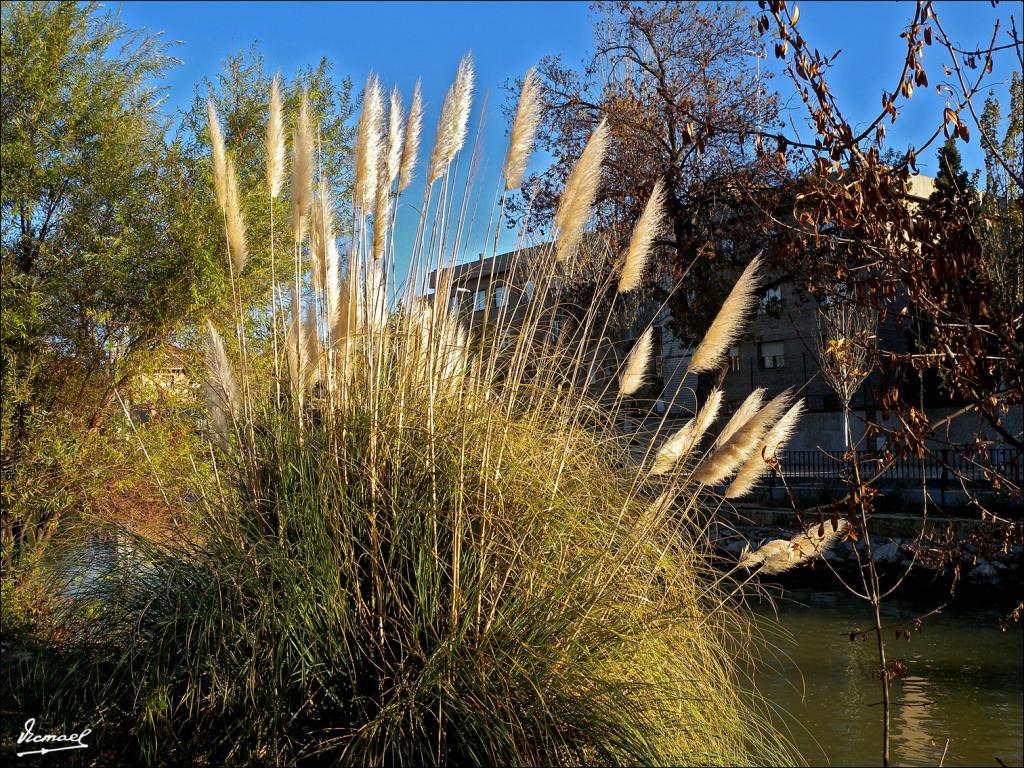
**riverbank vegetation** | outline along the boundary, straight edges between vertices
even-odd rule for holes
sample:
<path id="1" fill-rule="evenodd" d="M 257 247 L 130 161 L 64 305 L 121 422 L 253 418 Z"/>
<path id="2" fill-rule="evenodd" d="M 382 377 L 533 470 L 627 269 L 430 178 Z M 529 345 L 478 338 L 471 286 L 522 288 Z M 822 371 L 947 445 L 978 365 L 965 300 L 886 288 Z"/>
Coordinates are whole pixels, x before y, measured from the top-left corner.
<path id="1" fill-rule="evenodd" d="M 466 140 L 473 88 L 472 61 L 466 57 L 447 96 L 434 149 L 420 159 L 418 96 L 408 112 L 371 76 L 363 93 L 348 219 L 336 225 L 336 180 L 318 162 L 321 132 L 307 92 L 290 112 L 277 82 L 270 88 L 263 187 L 255 192 L 239 173 L 245 143 L 227 143 L 215 103 L 208 104 L 211 181 L 225 236 L 216 262 L 231 301 L 203 323 L 206 449 L 183 445 L 195 482 L 182 497 L 184 523 L 147 537 L 123 530 L 71 584 L 68 566 L 57 567 L 48 592 L 61 597 L 37 633 L 37 658 L 16 688 L 18 704 L 59 729 L 87 719 L 103 759 L 152 762 L 518 764 L 774 764 L 795 759 L 756 695 L 743 686 L 751 636 L 734 583 L 709 566 L 703 486 L 727 478 L 749 462 L 765 466 L 760 449 L 789 406 L 789 394 L 754 404 L 726 423 L 713 446 L 701 439 L 715 423 L 721 397 L 713 395 L 692 423 L 672 436 L 657 433 L 638 462 L 619 415 L 650 376 L 650 329 L 609 357 L 599 356 L 606 317 L 597 307 L 563 304 L 557 285 L 580 270 L 575 260 L 606 150 L 607 128 L 596 128 L 567 182 L 551 247 L 515 252 L 512 269 L 535 287 L 478 318 L 449 304 L 447 269 L 461 257 L 457 243 L 466 204 L 457 191 L 455 163 Z M 718 364 L 752 306 L 758 278 L 756 261 L 739 280 L 694 360 L 695 372 Z M 419 164 L 428 181 L 407 277 L 394 279 L 396 200 Z M 623 295 L 634 289 L 664 215 L 655 192 L 617 269 L 603 277 Z M 537 93 L 525 88 L 505 169 L 511 185 L 533 143 Z M 240 287 L 262 261 L 271 270 L 261 335 Z M 287 210 L 288 237 L 248 228 L 257 194 L 271 219 Z M 156 485 L 170 469 L 146 453 Z M 337 228 L 346 227 L 347 256 L 338 257 Z M 433 299 L 422 295 L 432 272 L 438 276 Z M 140 441 L 128 408 L 124 422 Z"/>

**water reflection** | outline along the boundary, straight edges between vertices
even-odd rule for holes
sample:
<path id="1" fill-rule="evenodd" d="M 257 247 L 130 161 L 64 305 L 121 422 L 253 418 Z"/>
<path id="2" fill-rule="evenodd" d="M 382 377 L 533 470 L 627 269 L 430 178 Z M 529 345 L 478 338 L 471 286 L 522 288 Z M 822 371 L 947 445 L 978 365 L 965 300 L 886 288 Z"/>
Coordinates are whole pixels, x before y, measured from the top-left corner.
<path id="1" fill-rule="evenodd" d="M 945 765 L 998 765 L 997 758 L 1010 766 L 1024 762 L 1024 701 L 1024 633 L 1019 626 L 1001 633 L 995 614 L 948 612 L 927 619 L 921 633 L 913 633 L 910 641 L 895 639 L 896 627 L 908 626 L 922 610 L 891 601 L 884 610 L 883 623 L 894 626 L 886 638 L 889 657 L 904 661 L 910 674 L 892 684 L 891 757 L 893 765 L 937 765 L 949 738 Z M 866 641 L 849 641 L 851 629 L 866 629 L 872 624 L 866 605 L 843 593 L 789 592 L 777 603 L 778 619 L 790 637 L 774 637 L 779 654 L 759 675 L 759 685 L 773 704 L 790 713 L 789 730 L 809 763 L 842 766 L 880 764 L 882 736 L 881 721 L 881 690 L 874 673 L 877 665 L 874 635 L 869 633 Z M 776 617 L 766 605 L 758 609 L 766 625 Z"/>

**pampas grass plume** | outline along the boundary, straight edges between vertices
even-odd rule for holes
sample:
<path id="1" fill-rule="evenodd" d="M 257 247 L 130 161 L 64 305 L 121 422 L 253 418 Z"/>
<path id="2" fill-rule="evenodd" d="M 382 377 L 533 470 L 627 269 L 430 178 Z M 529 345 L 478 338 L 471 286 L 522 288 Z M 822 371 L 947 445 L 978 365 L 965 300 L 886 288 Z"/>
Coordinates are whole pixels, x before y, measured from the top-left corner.
<path id="1" fill-rule="evenodd" d="M 714 451 L 704 459 L 693 475 L 695 481 L 708 485 L 713 485 L 721 482 L 734 473 L 753 451 L 771 424 L 778 419 L 789 402 L 790 394 L 787 390 L 771 400 L 737 429 L 735 433 L 724 443 L 720 442 Z"/>
<path id="2" fill-rule="evenodd" d="M 313 159 L 313 139 L 310 121 L 308 95 L 304 91 L 293 138 L 292 186 L 291 195 L 291 225 L 295 241 L 300 242 L 304 235 L 312 199 Z"/>
<path id="3" fill-rule="evenodd" d="M 238 276 L 244 268 L 248 258 L 245 224 L 239 197 L 238 180 L 233 160 L 227 156 L 226 161 L 226 199 L 225 216 L 227 235 L 234 274 Z"/>
<path id="4" fill-rule="evenodd" d="M 390 198 L 389 185 L 383 184 L 383 178 L 377 187 L 374 214 L 373 241 L 373 257 L 376 262 L 384 257 L 387 235 L 387 231 L 390 212 Z"/>
<path id="5" fill-rule="evenodd" d="M 844 518 L 834 529 L 831 523 L 813 525 L 791 539 L 784 539 L 772 541 L 752 551 L 744 551 L 737 566 L 749 569 L 761 564 L 760 572 L 769 575 L 782 573 L 821 555 L 842 536 L 850 525 Z"/>
<path id="6" fill-rule="evenodd" d="M 738 498 L 747 494 L 757 482 L 772 466 L 767 462 L 776 458 L 778 453 L 790 438 L 802 413 L 804 406 L 804 400 L 800 399 L 770 429 L 758 447 L 747 460 L 725 492 L 724 496 L 729 499 Z"/>
<path id="7" fill-rule="evenodd" d="M 721 445 L 727 442 L 737 430 L 745 424 L 762 406 L 765 388 L 757 388 L 748 395 L 723 428 L 716 441 L 717 445 Z"/>
<path id="8" fill-rule="evenodd" d="M 336 261 L 336 252 L 332 202 L 329 190 L 322 179 L 311 207 L 311 237 L 310 248 L 312 264 L 312 277 L 314 290 L 319 291 L 329 287 L 330 283 L 328 276 L 332 251 Z"/>
<path id="9" fill-rule="evenodd" d="M 524 77 L 516 112 L 510 135 L 510 141 L 503 169 L 506 190 L 516 189 L 522 185 L 526 167 L 540 122 L 542 107 L 540 84 L 535 69 L 531 68 Z"/>
<path id="10" fill-rule="evenodd" d="M 466 139 L 474 82 L 472 57 L 467 53 L 460 62 L 455 80 L 446 95 L 438 125 L 437 135 L 431 155 L 428 182 L 433 183 L 446 171 L 454 157 L 462 147 Z"/>
<path id="11" fill-rule="evenodd" d="M 558 232 L 558 239 L 556 249 L 556 260 L 564 263 L 577 248 L 597 193 L 600 178 L 601 166 L 607 150 L 608 138 L 607 120 L 603 118 L 590 137 L 577 163 L 568 178 L 555 215 L 554 222 Z"/>
<path id="12" fill-rule="evenodd" d="M 620 379 L 620 395 L 632 395 L 644 384 L 652 350 L 653 327 L 648 327 L 636 342 L 627 358 L 624 371 Z"/>
<path id="13" fill-rule="evenodd" d="M 376 191 L 379 180 L 379 162 L 382 146 L 383 110 L 383 98 L 381 86 L 376 75 L 370 74 L 365 85 L 363 109 L 358 126 L 355 172 L 355 200 L 364 215 L 371 211 L 376 199 Z"/>
<path id="14" fill-rule="evenodd" d="M 420 80 L 416 82 L 409 113 L 406 122 L 405 135 L 402 150 L 397 191 L 400 193 L 406 189 L 411 182 L 417 161 L 422 124 L 423 106 Z"/>
<path id="15" fill-rule="evenodd" d="M 214 177 L 216 197 L 222 211 L 226 211 L 227 199 L 227 160 L 224 137 L 219 122 L 213 101 L 210 97 L 207 102 L 208 120 L 211 148 L 211 155 Z"/>
<path id="16" fill-rule="evenodd" d="M 204 395 L 218 444 L 222 449 L 227 450 L 230 444 L 228 419 L 234 420 L 239 412 L 239 397 L 237 383 L 221 337 L 212 322 L 207 319 L 207 339 L 205 361 Z"/>
<path id="17" fill-rule="evenodd" d="M 399 173 L 403 146 L 402 114 L 403 110 L 401 97 L 397 87 L 393 87 L 390 94 L 388 118 L 388 142 L 386 159 L 387 177 L 387 186 L 389 190 Z"/>
<path id="18" fill-rule="evenodd" d="M 748 265 L 726 299 L 693 356 L 689 369 L 691 373 L 707 372 L 715 369 L 724 361 L 727 349 L 734 343 L 747 316 L 754 306 L 759 282 L 758 270 L 760 266 L 760 257 L 755 257 Z"/>
<path id="19" fill-rule="evenodd" d="M 639 284 L 654 242 L 662 227 L 664 219 L 665 191 L 660 178 L 655 184 L 649 199 L 634 228 L 625 259 L 617 290 L 620 294 L 635 289 Z"/>
<path id="20" fill-rule="evenodd" d="M 659 449 L 651 470 L 651 475 L 660 475 L 669 471 L 697 445 L 718 414 L 723 397 L 722 389 L 714 388 L 695 417 L 665 441 Z"/>
<path id="21" fill-rule="evenodd" d="M 280 75 L 276 74 L 272 81 L 266 139 L 266 180 L 271 198 L 277 198 L 283 186 L 285 147 L 282 100 L 280 90 Z"/>

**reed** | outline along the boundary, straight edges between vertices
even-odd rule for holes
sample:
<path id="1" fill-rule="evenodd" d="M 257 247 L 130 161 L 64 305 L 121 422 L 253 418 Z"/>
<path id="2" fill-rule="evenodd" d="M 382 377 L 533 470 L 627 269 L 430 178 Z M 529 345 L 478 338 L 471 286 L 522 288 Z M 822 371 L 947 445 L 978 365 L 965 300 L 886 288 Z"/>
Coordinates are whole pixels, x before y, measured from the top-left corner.
<path id="1" fill-rule="evenodd" d="M 568 177 L 553 221 L 559 238 L 556 243 L 557 261 L 564 263 L 575 253 L 590 215 L 596 197 L 600 179 L 601 166 L 607 152 L 608 140 L 608 129 L 606 120 L 602 119 L 589 138 L 579 159 Z"/>
<path id="2" fill-rule="evenodd" d="M 535 69 L 531 68 L 524 77 L 516 112 L 510 134 L 510 141 L 503 168 L 506 191 L 521 187 L 528 161 L 540 123 L 543 107 L 540 83 Z"/>
<path id="3" fill-rule="evenodd" d="M 665 191 L 660 178 L 655 184 L 647 203 L 634 229 L 624 260 L 617 289 L 617 293 L 626 293 L 638 287 L 656 238 L 664 224 Z"/>
<path id="4" fill-rule="evenodd" d="M 411 182 L 417 162 L 422 124 L 423 105 L 422 101 L 421 84 L 417 81 L 414 91 L 409 113 L 406 123 L 399 173 L 398 193 L 403 192 Z"/>
<path id="5" fill-rule="evenodd" d="M 162 543 L 134 542 L 138 561 L 113 564 L 99 614 L 85 597 L 69 609 L 91 648 L 54 669 L 64 695 L 48 699 L 55 718 L 93 706 L 108 733 L 132 738 L 102 745 L 135 760 L 219 764 L 728 764 L 781 764 L 794 759 L 756 695 L 739 687 L 750 629 L 725 578 L 713 570 L 704 531 L 676 514 L 706 500 L 689 457 L 718 414 L 722 392 L 712 394 L 685 433 L 666 440 L 656 428 L 657 472 L 648 472 L 622 431 L 624 399 L 643 386 L 652 351 L 652 328 L 646 329 L 623 362 L 604 372 L 620 389 L 613 403 L 591 384 L 594 353 L 610 344 L 594 307 L 575 312 L 555 331 L 562 307 L 553 297 L 571 247 L 517 252 L 511 260 L 512 284 L 534 281 L 538 297 L 510 296 L 510 309 L 473 322 L 449 305 L 443 268 L 434 297 L 419 295 L 425 274 L 384 282 L 395 249 L 353 226 L 343 265 L 332 271 L 329 191 L 321 185 L 308 213 L 294 206 L 298 275 L 291 283 L 291 322 L 280 343 L 282 381 L 266 381 L 267 365 L 241 367 L 244 386 L 236 385 L 231 357 L 210 324 L 206 384 L 215 438 L 216 481 L 203 487 L 195 506 L 195 529 Z M 589 140 L 559 208 L 561 236 L 578 242 L 593 198 L 608 137 L 603 122 Z M 410 264 L 447 264 L 460 226 L 453 186 L 443 183 L 442 205 L 421 207 Z M 447 104 L 429 177 L 444 175 L 462 145 L 472 89 L 472 65 L 464 58 Z M 371 78 L 364 103 L 355 196 L 366 204 L 379 84 Z M 782 411 L 780 399 L 755 408 L 711 456 L 761 440 Z M 293 199 L 313 187 L 304 147 L 312 131 L 300 114 L 293 161 Z M 415 155 L 420 111 L 418 88 L 410 109 L 398 174 L 400 190 Z M 393 166 L 374 175 L 374 204 L 387 185 Z"/>
<path id="6" fill-rule="evenodd" d="M 756 303 L 757 291 L 759 284 L 760 257 L 755 257 L 744 270 L 717 314 L 708 331 L 694 353 L 689 368 L 690 373 L 706 372 L 716 369 L 724 361 L 729 347 L 734 343 L 745 320 Z"/>
<path id="7" fill-rule="evenodd" d="M 272 82 L 269 106 L 269 112 L 266 137 L 266 183 L 271 198 L 277 198 L 283 186 L 284 176 L 285 144 L 282 99 L 280 89 L 280 74 L 275 74 Z"/>

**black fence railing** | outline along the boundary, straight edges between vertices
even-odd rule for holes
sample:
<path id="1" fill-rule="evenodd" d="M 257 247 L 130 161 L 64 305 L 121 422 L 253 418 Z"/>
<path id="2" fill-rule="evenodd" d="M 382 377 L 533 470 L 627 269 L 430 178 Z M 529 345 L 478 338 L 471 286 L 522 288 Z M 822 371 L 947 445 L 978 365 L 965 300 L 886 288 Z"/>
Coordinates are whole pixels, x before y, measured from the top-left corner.
<path id="1" fill-rule="evenodd" d="M 857 462 L 862 479 L 877 478 L 877 483 L 904 486 L 922 482 L 922 474 L 930 487 L 955 488 L 965 481 L 970 486 L 989 485 L 995 480 L 1020 485 L 1024 474 L 1022 467 L 1022 452 L 1015 448 L 989 448 L 985 453 L 944 448 L 929 450 L 922 460 L 916 457 L 888 459 L 879 452 L 857 451 Z M 787 482 L 803 485 L 819 485 L 842 482 L 850 476 L 851 466 L 843 451 L 780 451 L 779 461 Z M 778 484 L 778 478 L 772 473 L 763 480 L 768 485 Z"/>

